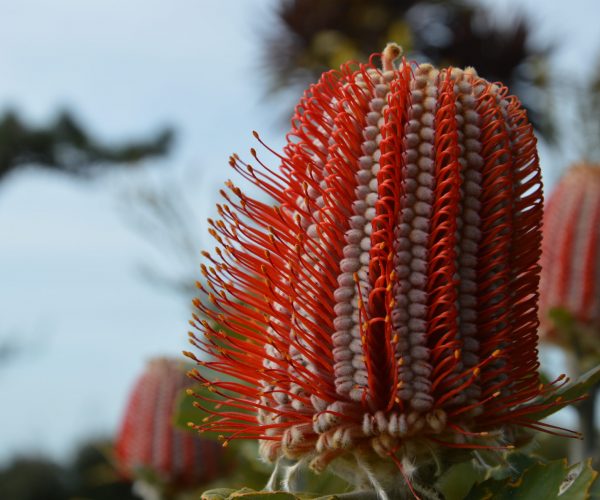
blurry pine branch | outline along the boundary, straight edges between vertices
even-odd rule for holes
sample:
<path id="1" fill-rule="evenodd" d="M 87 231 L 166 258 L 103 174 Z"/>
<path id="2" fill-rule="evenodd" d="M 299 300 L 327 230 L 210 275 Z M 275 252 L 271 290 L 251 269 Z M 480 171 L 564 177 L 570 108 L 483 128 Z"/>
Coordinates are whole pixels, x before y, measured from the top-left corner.
<path id="1" fill-rule="evenodd" d="M 90 135 L 70 112 L 61 112 L 53 122 L 41 127 L 34 127 L 27 124 L 14 112 L 8 111 L 0 119 L 0 180 L 11 171 L 23 166 L 37 166 L 80 176 L 90 176 L 97 172 L 99 166 L 122 164 L 130 165 L 146 158 L 164 155 L 169 152 L 173 139 L 173 132 L 170 128 L 162 130 L 153 137 L 132 141 L 127 141 L 118 145 L 105 145 Z"/>
<path id="2" fill-rule="evenodd" d="M 330 69 L 337 69 L 341 63 L 350 59 L 365 61 L 371 53 L 380 52 L 387 42 L 394 41 L 402 45 L 409 58 L 432 63 L 436 65 L 475 66 L 479 75 L 491 81 L 503 81 L 522 101 L 536 130 L 548 141 L 555 139 L 550 113 L 548 83 L 548 57 L 551 52 L 551 46 L 537 46 L 532 43 L 532 23 L 520 12 L 500 24 L 484 6 L 459 0 L 442 1 L 400 0 L 280 0 L 276 13 L 279 26 L 264 36 L 264 69 L 270 76 L 272 92 L 293 86 L 300 89 L 317 80 L 321 73 Z"/>

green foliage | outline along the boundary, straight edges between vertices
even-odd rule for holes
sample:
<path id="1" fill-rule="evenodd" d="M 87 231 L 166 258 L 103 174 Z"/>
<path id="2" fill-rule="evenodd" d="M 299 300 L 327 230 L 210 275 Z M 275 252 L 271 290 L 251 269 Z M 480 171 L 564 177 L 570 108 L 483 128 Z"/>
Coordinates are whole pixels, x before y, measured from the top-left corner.
<path id="1" fill-rule="evenodd" d="M 218 489 L 206 491 L 201 498 L 203 500 L 233 500 L 237 499 L 250 500 L 377 500 L 377 495 L 372 491 L 359 491 L 347 493 L 322 495 L 318 494 L 299 493 L 295 494 L 279 491 L 267 492 L 269 491 L 256 491 L 246 488 L 239 490 L 223 488 L 224 489 Z"/>
<path id="2" fill-rule="evenodd" d="M 597 479 L 598 473 L 592 470 L 590 461 L 574 466 L 568 466 L 566 460 L 558 460 L 550 462 L 539 461 L 531 463 L 530 460 L 525 460 L 530 463 L 523 470 L 513 469 L 510 475 L 501 479 L 491 478 L 476 485 L 465 498 L 465 500 L 479 500 L 483 499 L 498 500 L 518 499 L 523 500 L 536 500 L 540 499 L 549 500 L 581 500 L 590 497 L 593 486 Z"/>
<path id="3" fill-rule="evenodd" d="M 0 471 L 0 498 L 26 500 L 35 500 L 41 498 L 49 500 L 61 500 L 67 498 L 68 487 L 65 471 L 57 464 L 42 458 L 19 458 Z"/>
<path id="4" fill-rule="evenodd" d="M 108 457 L 111 447 L 111 443 L 94 441 L 82 445 L 73 458 L 66 463 L 56 463 L 44 457 L 17 457 L 0 469 L 0 500 L 69 500 L 73 499 L 100 500 L 132 500 L 136 497 L 131 492 L 131 484 L 119 476 Z"/>
<path id="5" fill-rule="evenodd" d="M 592 469 L 591 461 L 572 466 L 567 465 L 566 460 L 544 461 L 522 454 L 515 453 L 508 457 L 505 466 L 486 470 L 477 466 L 473 460 L 452 466 L 435 484 L 435 489 L 446 500 L 569 500 L 600 499 L 600 483 L 597 472 Z M 256 491 L 248 488 L 236 489 L 222 488 L 207 491 L 201 496 L 202 500 L 232 500 L 236 499 L 253 500 L 364 500 L 377 498 L 374 491 L 361 491 L 326 495 L 318 494 Z"/>
<path id="6" fill-rule="evenodd" d="M 479 75 L 491 81 L 502 81 L 521 99 L 536 130 L 550 142 L 555 138 L 549 88 L 548 59 L 553 47 L 533 42 L 535 24 L 518 9 L 513 12 L 510 23 L 497 23 L 492 11 L 477 2 L 466 2 L 462 0 L 431 1 L 427 0 L 279 0 L 277 10 L 277 29 L 264 37 L 264 55 L 273 90 L 288 89 L 293 85 L 303 86 L 317 80 L 323 72 L 333 68 L 348 60 L 366 61 L 370 54 L 381 51 L 387 42 L 395 41 L 403 46 L 409 57 L 439 65 L 474 66 Z"/>
<path id="7" fill-rule="evenodd" d="M 270 500 L 296 500 L 302 498 L 293 494 L 284 492 L 259 492 L 246 488 L 238 490 L 222 488 L 218 489 L 210 490 L 202 494 L 202 500 L 231 500 L 235 499 L 254 500 L 259 500 L 263 499 Z"/>

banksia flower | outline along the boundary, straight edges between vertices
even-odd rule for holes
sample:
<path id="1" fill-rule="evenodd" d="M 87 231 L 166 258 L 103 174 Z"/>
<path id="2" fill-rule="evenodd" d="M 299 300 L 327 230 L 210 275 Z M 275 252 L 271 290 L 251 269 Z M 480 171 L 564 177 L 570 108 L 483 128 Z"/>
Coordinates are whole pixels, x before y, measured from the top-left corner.
<path id="1" fill-rule="evenodd" d="M 549 313 L 552 308 L 559 307 L 568 311 L 582 326 L 594 329 L 597 333 L 595 340 L 600 341 L 600 166 L 587 164 L 581 164 L 570 168 L 558 184 L 548 202 L 544 220 L 544 235 L 543 244 L 540 307 L 540 316 L 544 332 L 549 339 L 557 340 L 555 329 L 549 318 Z"/>
<path id="2" fill-rule="evenodd" d="M 539 385 L 537 349 L 537 297 L 543 201 L 535 138 L 520 103 L 503 86 L 480 79 L 473 69 L 436 69 L 428 64 L 394 63 L 401 50 L 391 43 L 382 54 L 382 66 L 349 64 L 328 73 L 306 91 L 296 110 L 282 155 L 275 152 L 280 168 L 270 169 L 251 151 L 260 168 L 246 164 L 235 154 L 230 162 L 234 169 L 273 198 L 273 204 L 250 198 L 230 181 L 218 221 L 210 221 L 218 247 L 202 268 L 205 279 L 192 324 L 202 335 L 191 334 L 191 343 L 209 357 L 185 353 L 200 365 L 228 376 L 227 382 L 192 370 L 191 375 L 217 395 L 213 400 L 197 393 L 197 404 L 212 415 L 197 429 L 221 432 L 225 439 L 259 439 L 262 458 L 273 462 L 284 456 L 319 471 L 329 467 L 340 474 L 352 463 L 351 481 L 370 483 L 380 494 L 399 485 L 396 475 L 376 473 L 390 465 L 401 471 L 411 488 L 413 470 L 449 448 L 509 449 L 516 441 L 516 428 L 545 428 L 527 416 L 541 409 L 535 399 L 555 388 Z"/>
<path id="3" fill-rule="evenodd" d="M 170 491 L 201 485 L 217 478 L 223 471 L 223 450 L 219 443 L 201 438 L 187 431 L 174 428 L 174 419 L 178 398 L 183 390 L 191 385 L 183 363 L 175 359 L 157 358 L 150 361 L 146 370 L 137 381 L 129 399 L 116 444 L 116 455 L 121 471 L 129 478 L 150 478 L 156 481 L 157 485 Z"/>

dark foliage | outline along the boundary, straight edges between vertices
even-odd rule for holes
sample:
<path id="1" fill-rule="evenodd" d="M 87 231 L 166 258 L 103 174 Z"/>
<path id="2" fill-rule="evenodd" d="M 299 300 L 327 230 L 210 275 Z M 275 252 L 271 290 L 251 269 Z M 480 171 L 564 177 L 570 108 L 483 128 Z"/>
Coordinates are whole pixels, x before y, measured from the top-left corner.
<path id="1" fill-rule="evenodd" d="M 303 87 L 316 80 L 323 71 L 337 67 L 347 59 L 365 60 L 369 54 L 381 51 L 388 41 L 396 41 L 403 46 L 409 57 L 429 61 L 438 65 L 475 66 L 479 74 L 490 81 L 501 80 L 522 100 L 536 129 L 548 139 L 552 139 L 552 127 L 547 105 L 545 63 L 550 51 L 550 47 L 534 47 L 531 41 L 531 26 L 523 14 L 517 14 L 502 24 L 497 23 L 483 7 L 461 1 L 383 0 L 282 0 L 277 11 L 280 24 L 274 35 L 268 33 L 265 39 L 266 69 L 271 72 L 273 90 L 297 84 Z"/>
<path id="2" fill-rule="evenodd" d="M 17 459 L 4 469 L 0 471 L 0 498 L 19 500 L 62 500 L 68 498 L 67 483 L 64 470 L 57 464 L 42 458 L 22 458 Z"/>
<path id="3" fill-rule="evenodd" d="M 0 179 L 10 171 L 25 165 L 32 165 L 83 176 L 88 176 L 98 171 L 98 167 L 110 164 L 133 164 L 145 158 L 167 154 L 173 139 L 173 131 L 167 128 L 148 140 L 133 141 L 117 146 L 107 146 L 100 143 L 90 136 L 71 114 L 64 112 L 59 115 L 55 121 L 47 126 L 37 128 L 28 126 L 13 112 L 7 112 L 0 119 Z"/>
<path id="4" fill-rule="evenodd" d="M 27 457 L 17 458 L 0 470 L 0 499 L 13 500 L 70 500 L 75 498 L 93 500 L 132 500 L 138 498 L 131 493 L 132 484 L 119 477 L 107 456 L 110 450 L 110 444 L 93 442 L 83 445 L 77 452 L 73 460 L 66 464 L 58 464 L 46 458 L 38 457 Z"/>

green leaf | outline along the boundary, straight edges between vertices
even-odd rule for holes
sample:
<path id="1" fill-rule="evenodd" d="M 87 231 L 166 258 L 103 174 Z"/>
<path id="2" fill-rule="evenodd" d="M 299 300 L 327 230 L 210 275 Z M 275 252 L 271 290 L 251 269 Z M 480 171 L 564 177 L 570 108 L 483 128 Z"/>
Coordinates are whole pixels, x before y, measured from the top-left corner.
<path id="1" fill-rule="evenodd" d="M 600 364 L 584 374 L 574 381 L 571 382 L 551 394 L 551 395 L 536 402 L 536 404 L 547 404 L 552 405 L 559 397 L 561 401 L 572 401 L 584 395 L 592 388 L 600 383 Z M 562 408 L 560 405 L 555 404 L 545 409 L 534 413 L 529 414 L 527 418 L 534 420 L 540 420 L 549 416 Z"/>
<path id="2" fill-rule="evenodd" d="M 583 500 L 587 498 L 594 498 L 593 493 L 598 473 L 592 470 L 590 461 L 574 466 L 568 467 L 566 460 L 558 460 L 550 462 L 536 462 L 519 476 L 512 475 L 503 479 L 489 479 L 474 486 L 464 500 L 536 500 L 540 499 L 547 500 Z"/>
<path id="3" fill-rule="evenodd" d="M 243 488 L 239 490 L 227 489 L 218 489 L 206 491 L 201 497 L 202 500 L 377 500 L 377 493 L 374 491 L 356 491 L 344 493 L 323 495 L 321 494 L 299 493 L 293 494 L 288 492 L 276 491 L 272 492 L 262 491 L 257 491 L 247 488 Z"/>
<path id="4" fill-rule="evenodd" d="M 589 499 L 592 500 L 600 500 L 600 480 L 598 480 L 598 476 L 596 476 L 596 479 L 592 484 L 589 491 Z"/>
<path id="5" fill-rule="evenodd" d="M 476 467 L 472 459 L 468 461 L 459 463 L 454 465 L 447 469 L 441 477 L 436 481 L 435 488 L 443 494 L 446 500 L 463 500 L 475 483 L 484 479 L 484 472 L 481 467 Z"/>
<path id="6" fill-rule="evenodd" d="M 200 498 L 203 500 L 277 500 L 308 500 L 308 498 L 315 498 L 302 495 L 296 495 L 291 493 L 278 491 L 270 492 L 260 491 L 256 491 L 249 488 L 243 488 L 239 490 L 223 488 L 205 491 Z"/>
<path id="7" fill-rule="evenodd" d="M 216 489 L 205 491 L 201 496 L 201 500 L 227 500 L 233 492 L 234 494 L 236 489 L 224 488 L 220 488 Z"/>
<path id="8" fill-rule="evenodd" d="M 232 493 L 229 499 L 260 500 L 298 500 L 302 498 L 291 493 L 285 492 L 276 491 L 272 492 L 258 492 L 245 488 L 236 492 Z"/>
<path id="9" fill-rule="evenodd" d="M 561 490 L 560 500 L 578 500 L 586 498 L 595 498 L 591 496 L 591 486 L 597 483 L 596 488 L 600 487 L 600 481 L 597 481 L 598 473 L 592 469 L 592 460 L 588 459 L 587 461 L 571 468 L 570 473 L 573 477 L 569 477 L 561 486 L 560 492 Z"/>

